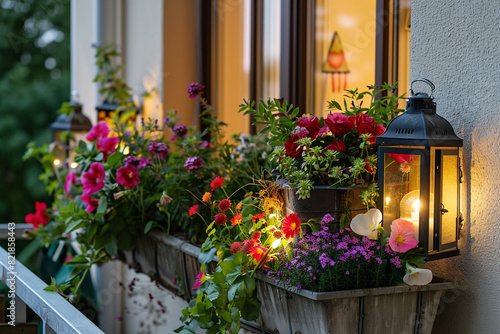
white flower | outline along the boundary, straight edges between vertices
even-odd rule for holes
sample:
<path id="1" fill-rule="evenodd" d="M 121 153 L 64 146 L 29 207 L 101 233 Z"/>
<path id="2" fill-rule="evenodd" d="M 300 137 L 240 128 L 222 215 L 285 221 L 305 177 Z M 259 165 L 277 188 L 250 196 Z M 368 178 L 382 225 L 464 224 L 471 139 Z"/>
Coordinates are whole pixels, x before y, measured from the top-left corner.
<path id="1" fill-rule="evenodd" d="M 369 235 L 378 228 L 379 224 L 382 220 L 382 214 L 380 210 L 372 208 L 365 214 L 359 214 L 355 216 L 352 220 L 350 225 L 352 230 L 357 234 L 364 236 L 368 236 Z"/>
<path id="2" fill-rule="evenodd" d="M 403 280 L 406 284 L 411 285 L 424 285 L 429 284 L 432 280 L 433 276 L 431 270 L 427 269 L 416 268 L 407 264 L 406 265 L 406 270 L 407 274 L 403 277 Z"/>

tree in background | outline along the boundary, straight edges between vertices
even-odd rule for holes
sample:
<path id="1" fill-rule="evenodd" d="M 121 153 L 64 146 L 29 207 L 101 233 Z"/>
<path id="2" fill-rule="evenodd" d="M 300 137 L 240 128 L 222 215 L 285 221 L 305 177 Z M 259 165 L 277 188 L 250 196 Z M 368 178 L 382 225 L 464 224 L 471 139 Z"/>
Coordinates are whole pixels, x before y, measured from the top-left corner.
<path id="1" fill-rule="evenodd" d="M 46 196 L 45 185 L 37 179 L 41 172 L 37 162 L 33 159 L 23 162 L 22 158 L 27 144 L 32 141 L 36 141 L 38 145 L 51 142 L 50 124 L 56 119 L 56 113 L 62 102 L 69 99 L 70 91 L 70 0 L 0 0 L 0 217 L 0 223 L 10 222 L 23 223 L 25 214 L 33 210 L 35 199 L 40 200 Z"/>

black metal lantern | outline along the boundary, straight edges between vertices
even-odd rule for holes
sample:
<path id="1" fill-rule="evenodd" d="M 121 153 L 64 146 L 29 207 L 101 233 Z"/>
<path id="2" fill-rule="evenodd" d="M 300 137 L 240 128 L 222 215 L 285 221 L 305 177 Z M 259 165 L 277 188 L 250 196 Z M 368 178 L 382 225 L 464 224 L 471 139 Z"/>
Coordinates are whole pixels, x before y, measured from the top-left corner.
<path id="1" fill-rule="evenodd" d="M 96 106 L 97 118 L 98 123 L 104 122 L 109 124 L 107 125 L 112 125 L 112 120 L 111 120 L 118 106 L 116 103 L 111 103 L 106 100 L 100 105 Z"/>
<path id="2" fill-rule="evenodd" d="M 462 222 L 460 210 L 460 188 L 461 176 L 459 148 L 463 146 L 463 140 L 456 136 L 452 127 L 447 120 L 436 114 L 436 106 L 432 96 L 435 86 L 428 79 L 416 79 L 410 85 L 410 95 L 407 99 L 405 112 L 391 121 L 388 125 L 385 133 L 377 137 L 379 182 L 381 207 L 383 207 L 383 224 L 387 232 L 392 221 L 399 218 L 411 221 L 416 226 L 415 235 L 429 260 L 459 255 L 458 240 Z M 425 93 L 414 94 L 412 87 L 416 81 L 426 82 L 432 89 L 430 96 Z"/>
<path id="3" fill-rule="evenodd" d="M 82 105 L 77 102 L 71 102 L 71 107 L 73 107 L 73 112 L 68 115 L 66 114 L 60 114 L 57 118 L 55 122 L 51 124 L 53 140 L 55 146 L 54 150 L 56 159 L 53 164 L 57 165 L 59 164 L 64 160 L 70 158 L 76 146 L 80 140 L 84 140 L 89 131 L 92 127 L 91 121 L 86 116 L 82 114 Z"/>

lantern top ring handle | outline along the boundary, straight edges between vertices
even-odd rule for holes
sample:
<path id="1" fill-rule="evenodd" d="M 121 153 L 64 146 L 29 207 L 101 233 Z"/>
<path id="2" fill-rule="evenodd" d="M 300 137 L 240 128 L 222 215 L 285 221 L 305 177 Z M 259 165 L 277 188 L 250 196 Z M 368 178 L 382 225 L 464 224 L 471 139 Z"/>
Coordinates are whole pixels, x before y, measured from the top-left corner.
<path id="1" fill-rule="evenodd" d="M 430 96 L 432 99 L 435 88 L 435 85 L 429 80 L 424 78 L 421 78 L 413 80 L 410 84 L 409 90 L 411 95 L 415 95 L 412 87 L 415 82 L 423 82 L 428 84 L 431 88 L 431 92 Z"/>

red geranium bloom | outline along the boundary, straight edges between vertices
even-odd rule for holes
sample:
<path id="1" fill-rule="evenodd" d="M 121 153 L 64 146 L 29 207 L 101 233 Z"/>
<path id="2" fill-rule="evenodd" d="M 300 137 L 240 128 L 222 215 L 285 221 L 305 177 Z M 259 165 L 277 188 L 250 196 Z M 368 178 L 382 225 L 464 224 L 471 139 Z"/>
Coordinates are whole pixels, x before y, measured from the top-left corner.
<path id="1" fill-rule="evenodd" d="M 227 220 L 227 216 L 225 214 L 221 213 L 217 214 L 216 214 L 214 218 L 216 226 L 217 225 L 221 225 L 225 224 Z"/>
<path id="2" fill-rule="evenodd" d="M 259 231 L 254 231 L 251 238 L 252 240 L 257 241 L 259 240 L 261 236 L 261 232 Z"/>
<path id="3" fill-rule="evenodd" d="M 368 140 L 372 145 L 375 144 L 376 136 L 379 136 L 385 132 L 385 128 L 383 125 L 379 124 L 377 124 L 374 128 L 372 132 L 372 135 L 374 136 L 369 137 Z"/>
<path id="4" fill-rule="evenodd" d="M 373 133 L 374 132 L 375 124 L 375 120 L 370 116 L 366 114 L 359 114 L 355 116 L 355 121 L 356 129 L 359 134 Z"/>
<path id="5" fill-rule="evenodd" d="M 230 200 L 226 199 L 224 199 L 220 201 L 218 206 L 221 211 L 225 211 L 229 209 L 231 204 Z"/>
<path id="6" fill-rule="evenodd" d="M 211 190 L 213 191 L 218 188 L 222 187 L 222 186 L 224 183 L 224 179 L 222 177 L 218 176 L 211 182 Z"/>
<path id="7" fill-rule="evenodd" d="M 100 190 L 104 187 L 104 183 L 105 173 L 102 163 L 98 162 L 95 162 L 91 164 L 89 171 L 82 174 L 82 182 L 84 194 L 85 193 L 90 195 Z"/>
<path id="8" fill-rule="evenodd" d="M 289 139 L 283 144 L 285 149 L 285 154 L 293 158 L 297 158 L 297 157 L 301 156 L 303 150 L 300 146 L 300 149 L 299 147 L 291 137 L 290 139 Z"/>
<path id="9" fill-rule="evenodd" d="M 50 219 L 48 215 L 44 212 L 38 210 L 35 214 L 31 214 L 31 213 L 25 216 L 25 220 L 27 224 L 32 224 L 35 229 L 36 229 L 41 225 L 45 225 Z"/>
<path id="10" fill-rule="evenodd" d="M 326 146 L 327 151 L 328 150 L 335 151 L 339 150 L 342 151 L 346 151 L 347 148 L 345 143 L 342 141 L 334 141 L 334 142 Z"/>
<path id="11" fill-rule="evenodd" d="M 333 135 L 338 136 L 343 136 L 354 128 L 355 122 L 354 117 L 347 116 L 341 113 L 332 113 L 334 114 L 329 114 L 325 120 L 325 123 L 329 128 Z"/>
<path id="12" fill-rule="evenodd" d="M 300 226 L 301 222 L 299 216 L 294 213 L 292 213 L 284 218 L 282 226 L 282 231 L 287 239 L 293 238 L 300 230 Z"/>
<path id="13" fill-rule="evenodd" d="M 242 218 L 242 214 L 241 213 L 237 213 L 231 220 L 231 225 L 234 226 L 241 223 Z"/>
<path id="14" fill-rule="evenodd" d="M 104 157 L 104 161 L 106 161 L 109 156 L 110 155 L 116 151 L 116 146 L 117 146 L 119 142 L 119 138 L 117 137 L 108 137 L 106 138 L 98 139 L 96 144 L 96 148 L 102 152 Z"/>
<path id="15" fill-rule="evenodd" d="M 117 171 L 117 176 L 116 178 L 118 183 L 123 186 L 127 188 L 132 189 L 140 183 L 139 172 L 136 167 L 135 167 L 131 164 L 127 164 L 124 166 L 120 167 Z"/>
<path id="16" fill-rule="evenodd" d="M 86 211 L 89 213 L 93 212 L 97 207 L 99 203 L 99 200 L 92 197 L 90 194 L 85 193 L 80 196 L 80 197 L 82 201 L 86 206 Z"/>
<path id="17" fill-rule="evenodd" d="M 231 254 L 232 253 L 234 254 L 241 250 L 242 246 L 242 243 L 237 241 L 233 243 L 230 247 Z"/>
<path id="18" fill-rule="evenodd" d="M 108 125 L 105 123 L 99 123 L 93 127 L 92 128 L 87 135 L 86 138 L 89 142 L 92 142 L 99 139 L 106 138 L 108 135 L 110 131 Z"/>
<path id="19" fill-rule="evenodd" d="M 306 128 L 309 132 L 309 136 L 311 139 L 315 139 L 317 137 L 320 130 L 319 125 L 319 120 L 317 117 L 313 116 L 311 117 L 303 117 L 299 118 L 297 125 L 297 126 Z"/>
<path id="20" fill-rule="evenodd" d="M 199 205 L 195 205 L 191 207 L 188 212 L 190 217 L 191 216 L 192 216 L 196 214 L 198 210 Z"/>
<path id="21" fill-rule="evenodd" d="M 72 172 L 68 174 L 65 179 L 64 190 L 65 195 L 68 195 L 71 190 L 72 185 L 76 183 L 77 177 L 76 173 Z"/>
<path id="22" fill-rule="evenodd" d="M 40 211 L 45 211 L 47 207 L 46 203 L 42 202 L 36 202 L 35 204 L 35 208 L 37 212 Z"/>
<path id="23" fill-rule="evenodd" d="M 258 221 L 264 217 L 264 213 L 259 213 L 259 214 L 252 216 L 252 223 L 256 223 L 254 222 Z"/>
<path id="24" fill-rule="evenodd" d="M 253 240 L 245 240 L 243 245 L 241 249 L 242 252 L 246 254 L 250 252 L 250 250 L 254 247 L 255 243 L 255 241 Z"/>

